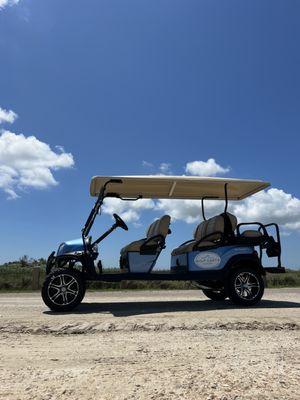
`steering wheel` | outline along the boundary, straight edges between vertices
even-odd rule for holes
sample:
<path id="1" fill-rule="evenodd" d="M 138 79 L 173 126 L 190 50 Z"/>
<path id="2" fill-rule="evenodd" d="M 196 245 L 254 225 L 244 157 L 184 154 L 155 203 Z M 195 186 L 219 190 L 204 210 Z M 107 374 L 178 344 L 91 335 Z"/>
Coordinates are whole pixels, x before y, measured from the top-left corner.
<path id="1" fill-rule="evenodd" d="M 114 213 L 113 215 L 114 219 L 115 217 L 116 225 L 119 227 L 127 231 L 128 231 L 128 227 L 125 222 L 121 219 L 121 217 Z"/>

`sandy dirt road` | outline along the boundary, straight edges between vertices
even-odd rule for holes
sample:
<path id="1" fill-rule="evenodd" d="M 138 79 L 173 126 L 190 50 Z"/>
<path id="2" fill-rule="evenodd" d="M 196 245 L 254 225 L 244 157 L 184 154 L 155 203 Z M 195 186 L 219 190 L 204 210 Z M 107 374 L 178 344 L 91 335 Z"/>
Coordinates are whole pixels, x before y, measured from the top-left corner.
<path id="1" fill-rule="evenodd" d="M 53 314 L 42 304 L 39 294 L 0 294 L 0 399 L 22 400 L 119 399 L 187 399 L 192 400 L 285 399 L 300 400 L 300 289 L 266 290 L 264 299 L 259 306 L 245 309 L 234 306 L 227 302 L 216 303 L 206 299 L 198 291 L 112 292 L 87 293 L 84 303 L 74 312 L 66 314 Z"/>

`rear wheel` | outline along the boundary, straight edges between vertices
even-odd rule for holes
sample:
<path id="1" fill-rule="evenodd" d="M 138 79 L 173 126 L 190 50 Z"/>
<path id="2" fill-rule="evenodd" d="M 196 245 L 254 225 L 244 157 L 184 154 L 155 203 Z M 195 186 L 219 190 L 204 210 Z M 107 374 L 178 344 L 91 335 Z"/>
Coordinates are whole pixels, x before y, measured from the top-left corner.
<path id="1" fill-rule="evenodd" d="M 44 302 L 51 310 L 63 312 L 72 310 L 73 309 L 80 304 L 85 294 L 85 283 L 83 280 L 80 272 L 76 270 L 66 269 L 62 269 L 54 271 L 47 276 L 42 287 L 42 297 Z"/>
<path id="2" fill-rule="evenodd" d="M 219 290 L 219 291 L 208 289 L 203 289 L 203 294 L 210 299 L 216 301 L 223 301 L 225 300 L 227 296 L 224 290 L 224 289 Z"/>
<path id="3" fill-rule="evenodd" d="M 249 267 L 242 267 L 233 271 L 229 279 L 228 292 L 230 298 L 235 304 L 248 306 L 256 304 L 260 301 L 263 295 L 264 291 L 264 281 L 260 272 L 253 268 Z"/>

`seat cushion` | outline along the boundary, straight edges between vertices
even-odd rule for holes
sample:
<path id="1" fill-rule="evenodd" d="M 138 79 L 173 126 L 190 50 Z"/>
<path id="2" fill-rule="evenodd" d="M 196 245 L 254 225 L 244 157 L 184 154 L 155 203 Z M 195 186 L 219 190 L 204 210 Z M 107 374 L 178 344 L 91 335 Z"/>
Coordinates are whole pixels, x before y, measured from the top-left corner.
<path id="1" fill-rule="evenodd" d="M 262 232 L 260 232 L 256 230 L 244 230 L 246 231 L 242 232 L 241 236 L 243 237 L 252 238 L 256 238 L 261 237 L 263 236 Z"/>
<path id="2" fill-rule="evenodd" d="M 241 233 L 241 235 L 236 239 L 241 242 L 239 243 L 247 244 L 253 246 L 257 246 L 261 244 L 265 241 L 265 237 L 262 232 L 261 232 L 257 230 L 245 230 L 245 231 Z"/>
<path id="3" fill-rule="evenodd" d="M 130 243 L 121 249 L 121 254 L 123 254 L 129 251 L 140 251 L 140 249 L 142 245 L 146 240 L 145 238 L 140 240 L 134 241 Z"/>
<path id="4" fill-rule="evenodd" d="M 171 255 L 174 256 L 185 253 L 193 251 L 193 248 L 196 242 L 197 241 L 192 241 L 177 248 L 173 250 Z M 198 248 L 215 246 L 215 243 L 208 241 L 204 241 L 199 244 Z"/>

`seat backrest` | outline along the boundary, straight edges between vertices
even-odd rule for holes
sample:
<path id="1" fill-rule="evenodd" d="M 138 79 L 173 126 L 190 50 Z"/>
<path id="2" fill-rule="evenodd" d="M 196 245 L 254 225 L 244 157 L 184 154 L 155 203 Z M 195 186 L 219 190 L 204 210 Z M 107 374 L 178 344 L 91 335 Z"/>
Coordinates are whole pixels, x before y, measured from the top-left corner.
<path id="1" fill-rule="evenodd" d="M 165 238 L 169 231 L 169 229 L 171 218 L 169 215 L 165 215 L 160 218 L 152 223 L 148 228 L 146 234 L 147 239 L 158 235 L 162 235 Z"/>
<path id="2" fill-rule="evenodd" d="M 202 239 L 208 235 L 212 235 L 207 238 L 208 241 L 212 241 L 217 240 L 221 238 L 221 233 L 212 234 L 215 232 L 220 232 L 225 233 L 225 219 L 223 214 L 216 216 L 209 219 L 200 223 L 196 228 L 194 232 L 194 239 L 198 241 Z M 227 212 L 227 216 L 231 223 L 231 232 L 235 231 L 237 224 L 237 218 L 233 215 Z"/>

